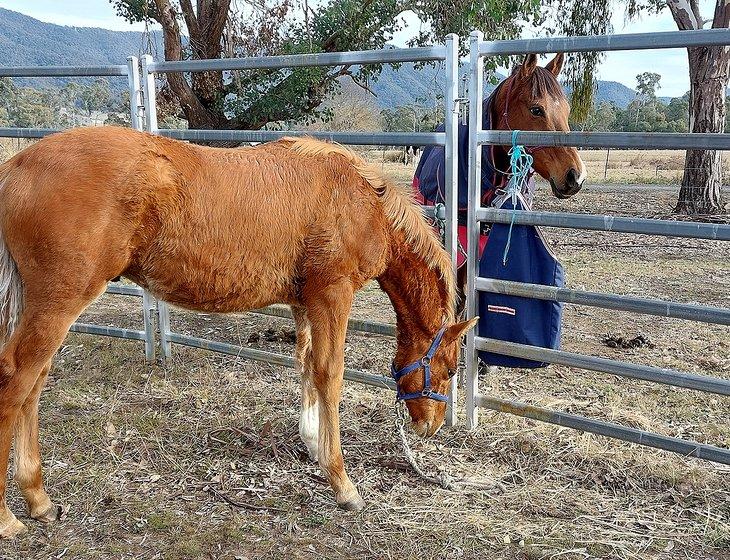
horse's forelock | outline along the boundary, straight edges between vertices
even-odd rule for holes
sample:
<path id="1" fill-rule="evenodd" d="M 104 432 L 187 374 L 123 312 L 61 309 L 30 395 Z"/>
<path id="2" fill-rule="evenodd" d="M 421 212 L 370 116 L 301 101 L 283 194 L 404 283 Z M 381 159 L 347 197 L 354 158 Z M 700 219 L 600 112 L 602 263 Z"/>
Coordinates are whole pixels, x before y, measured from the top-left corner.
<path id="1" fill-rule="evenodd" d="M 565 94 L 563 89 L 555 76 L 550 71 L 543 67 L 537 66 L 526 81 L 526 87 L 530 88 L 531 94 L 534 98 L 538 98 L 547 96 L 555 98 L 565 98 Z M 522 65 L 518 65 L 513 68 L 511 75 L 511 79 L 519 79 L 518 73 Z"/>

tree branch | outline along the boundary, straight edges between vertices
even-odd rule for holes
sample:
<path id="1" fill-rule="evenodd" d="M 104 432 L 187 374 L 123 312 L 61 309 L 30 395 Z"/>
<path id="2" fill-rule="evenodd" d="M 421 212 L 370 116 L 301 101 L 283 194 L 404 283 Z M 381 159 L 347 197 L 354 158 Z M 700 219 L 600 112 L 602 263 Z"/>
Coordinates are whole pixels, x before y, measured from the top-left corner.
<path id="1" fill-rule="evenodd" d="M 667 4 L 677 25 L 679 30 L 688 30 L 699 29 L 699 22 L 688 0 L 667 0 Z"/>
<path id="2" fill-rule="evenodd" d="M 204 0 L 204 13 L 208 16 L 204 22 L 202 30 L 206 39 L 206 56 L 209 58 L 217 58 L 220 53 L 220 45 L 222 36 L 229 13 L 231 0 Z"/>
<path id="3" fill-rule="evenodd" d="M 365 84 L 358 81 L 353 74 L 349 71 L 343 73 L 346 75 L 351 78 L 352 82 L 359 87 L 371 94 L 375 97 L 377 97 L 377 94 L 370 88 Z"/>
<path id="4" fill-rule="evenodd" d="M 715 8 L 714 15 L 712 22 L 712 28 L 728 28 L 730 25 L 730 0 L 717 0 Z"/>
<path id="5" fill-rule="evenodd" d="M 182 50 L 181 35 L 175 12 L 169 0 L 154 0 L 160 17 L 159 21 L 163 29 L 165 56 L 165 60 L 172 61 L 182 60 Z M 192 114 L 212 116 L 202 104 L 185 78 L 183 74 L 170 72 L 167 76 L 167 83 L 178 98 L 184 113 L 189 121 Z"/>
<path id="6" fill-rule="evenodd" d="M 198 38 L 200 35 L 200 30 L 197 17 L 192 6 L 191 0 L 180 0 L 181 10 L 182 10 L 186 25 L 190 36 Z"/>

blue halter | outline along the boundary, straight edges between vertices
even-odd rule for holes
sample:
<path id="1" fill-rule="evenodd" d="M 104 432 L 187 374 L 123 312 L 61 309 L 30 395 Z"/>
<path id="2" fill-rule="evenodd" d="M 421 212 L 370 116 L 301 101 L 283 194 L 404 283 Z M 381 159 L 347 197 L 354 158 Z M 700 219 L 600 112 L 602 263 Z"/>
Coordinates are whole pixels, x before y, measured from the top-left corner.
<path id="1" fill-rule="evenodd" d="M 431 387 L 431 361 L 442 341 L 443 336 L 446 331 L 447 327 L 443 326 L 436 335 L 427 352 L 421 359 L 397 370 L 394 361 L 391 366 L 391 374 L 397 383 L 404 376 L 422 367 L 424 371 L 424 384 L 423 388 L 420 392 L 402 393 L 400 387 L 397 387 L 396 401 L 416 399 L 424 397 L 443 402 L 447 402 L 449 398 L 447 395 L 433 391 Z"/>

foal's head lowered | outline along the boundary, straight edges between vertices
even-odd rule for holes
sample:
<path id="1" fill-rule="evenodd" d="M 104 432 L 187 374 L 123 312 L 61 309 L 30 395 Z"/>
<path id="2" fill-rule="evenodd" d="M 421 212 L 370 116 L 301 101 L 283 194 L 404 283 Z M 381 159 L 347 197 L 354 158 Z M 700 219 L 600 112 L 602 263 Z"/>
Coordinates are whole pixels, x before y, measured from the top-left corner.
<path id="1" fill-rule="evenodd" d="M 432 334 L 422 333 L 405 345 L 399 345 L 399 352 L 392 366 L 392 374 L 397 384 L 397 399 L 405 402 L 412 420 L 412 425 L 415 432 L 422 436 L 430 436 L 436 433 L 444 421 L 450 380 L 456 372 L 460 345 L 462 336 L 477 323 L 477 318 L 472 320 L 441 327 L 437 332 Z"/>

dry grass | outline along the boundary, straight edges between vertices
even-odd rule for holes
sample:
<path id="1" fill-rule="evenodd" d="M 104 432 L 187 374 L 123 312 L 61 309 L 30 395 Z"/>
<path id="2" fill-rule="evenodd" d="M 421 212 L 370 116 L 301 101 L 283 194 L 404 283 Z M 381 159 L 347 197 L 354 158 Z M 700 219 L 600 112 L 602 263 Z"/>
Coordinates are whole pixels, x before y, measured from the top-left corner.
<path id="1" fill-rule="evenodd" d="M 608 157 L 608 165 L 606 166 L 607 150 L 581 150 L 581 155 L 587 167 L 589 180 L 594 183 L 631 183 L 654 184 L 677 184 L 681 183 L 685 162 L 685 152 L 669 150 L 610 150 Z M 726 177 L 730 172 L 730 163 L 723 152 L 723 170 Z"/>
<path id="2" fill-rule="evenodd" d="M 35 142 L 35 140 L 23 139 L 0 138 L 0 163 L 8 159 L 26 147 Z"/>
<path id="3" fill-rule="evenodd" d="M 608 166 L 606 170 L 606 150 L 581 150 L 580 154 L 588 170 L 588 180 L 590 184 L 657 184 L 680 185 L 683 173 L 685 152 L 669 150 L 610 150 Z M 369 152 L 370 157 L 375 163 L 380 163 L 389 174 L 409 183 L 416 165 L 404 166 L 395 156 L 397 151 L 373 151 Z M 730 159 L 723 157 L 724 177 L 730 177 Z"/>
<path id="4" fill-rule="evenodd" d="M 405 462 L 394 429 L 393 394 L 347 383 L 341 414 L 346 464 L 369 507 L 357 515 L 338 511 L 317 466 L 310 464 L 297 434 L 298 382 L 293 371 L 176 346 L 169 363 L 145 364 L 140 343 L 71 334 L 60 352 L 42 401 L 42 434 L 44 466 L 51 495 L 70 508 L 67 518 L 47 527 L 25 519 L 31 533 L 13 542 L 0 543 L 0 559 L 242 559 L 365 558 L 675 559 L 730 559 L 730 468 L 492 412 L 482 412 L 480 428 L 470 433 L 458 426 L 426 441 L 410 440 L 425 470 L 499 484 L 496 490 L 469 488 L 458 493 L 431 486 L 416 477 Z M 730 448 L 729 408 L 725 398 L 562 367 L 539 370 L 502 370 L 479 380 L 484 392 Z M 549 229 L 550 240 L 567 266 L 570 287 L 729 306 L 728 244 Z M 727 328 L 567 306 L 563 344 L 569 350 L 730 378 L 730 343 Z M 223 317 L 175 312 L 172 325 L 177 331 L 292 354 L 291 322 L 250 315 Z M 649 216 L 669 211 L 674 194 L 650 189 L 640 193 L 584 191 L 577 199 L 561 202 L 539 194 L 536 207 Z M 386 374 L 393 351 L 392 339 L 352 333 L 346 345 L 346 365 Z M 140 328 L 137 299 L 104 296 L 81 320 Z M 392 308 L 373 285 L 358 295 L 352 315 L 392 322 Z M 636 336 L 649 337 L 655 348 L 611 349 L 601 342 L 606 335 Z M 9 504 L 18 515 L 25 509 L 13 485 Z"/>

